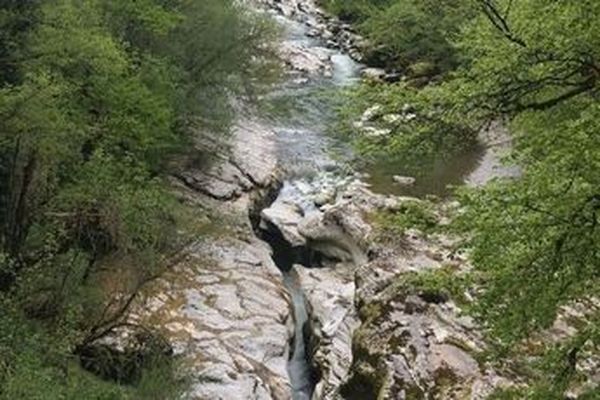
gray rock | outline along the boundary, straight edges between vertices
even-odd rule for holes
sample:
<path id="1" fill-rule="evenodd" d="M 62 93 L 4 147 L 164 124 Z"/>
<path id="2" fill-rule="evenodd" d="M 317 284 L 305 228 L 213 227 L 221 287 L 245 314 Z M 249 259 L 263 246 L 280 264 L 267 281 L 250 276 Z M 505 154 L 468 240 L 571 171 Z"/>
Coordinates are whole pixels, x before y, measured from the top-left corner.
<path id="1" fill-rule="evenodd" d="M 364 123 L 373 121 L 378 117 L 380 116 L 383 109 L 383 106 L 379 105 L 380 104 L 376 104 L 366 109 L 368 110 L 365 110 L 361 117 L 360 121 Z"/>
<path id="2" fill-rule="evenodd" d="M 376 68 L 366 68 L 361 71 L 361 77 L 363 77 L 363 79 L 381 82 L 383 81 L 385 76 L 386 76 L 386 72 L 384 69 Z"/>
<path id="3" fill-rule="evenodd" d="M 370 126 L 366 126 L 361 130 L 361 134 L 365 136 L 375 138 L 380 137 L 384 137 L 390 135 L 392 132 L 392 130 L 387 128 L 378 128 Z"/>
<path id="4" fill-rule="evenodd" d="M 310 241 L 312 248 L 332 259 L 347 262 L 352 262 L 359 265 L 366 261 L 365 253 L 360 243 L 363 241 L 365 236 L 370 230 L 369 226 L 357 215 L 346 212 L 349 209 L 341 203 L 337 203 L 332 206 L 330 206 L 322 213 L 316 213 L 309 216 L 302 221 L 298 228 L 299 233 Z"/>
<path id="5" fill-rule="evenodd" d="M 324 205 L 332 203 L 335 199 L 336 194 L 334 189 L 329 188 L 324 190 L 323 190 L 314 197 L 314 204 L 320 207 Z"/>
<path id="6" fill-rule="evenodd" d="M 485 348 L 485 343 L 473 321 L 460 315 L 460 309 L 444 295 L 435 293 L 422 293 L 404 281 L 404 274 L 411 272 L 423 272 L 442 267 L 447 250 L 444 245 L 452 246 L 450 241 L 435 237 L 425 237 L 417 232 L 407 233 L 394 245 L 387 243 L 374 252 L 375 257 L 356 271 L 356 303 L 361 322 L 354 335 L 353 346 L 353 361 L 349 377 L 341 387 L 342 393 L 348 393 L 360 387 L 368 387 L 374 397 L 391 400 L 410 393 L 414 398 L 449 399 L 486 399 L 495 387 L 509 385 L 510 381 L 502 377 L 495 371 L 477 361 L 476 355 Z"/>
<path id="7" fill-rule="evenodd" d="M 280 56 L 291 70 L 311 76 L 315 76 L 319 74 L 323 74 L 330 73 L 332 68 L 330 51 L 323 48 L 307 46 L 293 42 L 283 42 L 279 49 Z"/>
<path id="8" fill-rule="evenodd" d="M 415 184 L 416 180 L 415 178 L 411 177 L 410 177 L 395 175 L 394 177 L 393 175 L 393 180 L 396 184 L 404 186 L 411 186 Z"/>
<path id="9" fill-rule="evenodd" d="M 208 168 L 204 165 L 197 168 L 190 168 L 180 173 L 176 177 L 181 184 L 192 190 L 192 197 L 202 194 L 217 200 L 226 201 L 237 200 L 245 194 L 260 189 L 264 189 L 276 184 L 280 173 L 276 156 L 274 133 L 270 128 L 255 120 L 246 119 L 238 122 L 235 126 L 229 146 L 214 142 L 210 134 L 198 137 L 198 147 L 213 154 L 214 160 Z"/>
<path id="10" fill-rule="evenodd" d="M 194 399 L 289 399 L 291 390 L 286 368 L 289 332 L 291 321 L 289 298 L 282 284 L 282 277 L 270 257 L 269 249 L 259 241 L 244 242 L 234 239 L 201 241 L 189 247 L 186 258 L 165 275 L 144 290 L 143 296 L 133 309 L 129 319 L 138 324 L 157 327 L 168 342 L 189 365 L 186 371 L 192 383 L 188 397 Z"/>
<path id="11" fill-rule="evenodd" d="M 321 380 L 316 386 L 313 399 L 336 399 L 339 395 L 339 387 L 348 375 L 352 360 L 352 335 L 360 323 L 353 304 L 355 291 L 353 275 L 353 267 L 349 265 L 342 265 L 335 269 L 307 269 L 301 266 L 294 267 L 298 273 L 300 283 L 305 295 L 310 318 L 312 358 L 313 363 L 320 372 Z"/>
<path id="12" fill-rule="evenodd" d="M 268 230 L 270 226 L 275 227 L 282 235 L 285 240 L 293 247 L 305 246 L 307 240 L 298 231 L 298 226 L 304 217 L 302 210 L 297 204 L 290 203 L 281 201 L 283 202 L 276 202 L 268 208 L 261 211 L 261 216 L 263 223 L 266 223 L 265 229 Z"/>

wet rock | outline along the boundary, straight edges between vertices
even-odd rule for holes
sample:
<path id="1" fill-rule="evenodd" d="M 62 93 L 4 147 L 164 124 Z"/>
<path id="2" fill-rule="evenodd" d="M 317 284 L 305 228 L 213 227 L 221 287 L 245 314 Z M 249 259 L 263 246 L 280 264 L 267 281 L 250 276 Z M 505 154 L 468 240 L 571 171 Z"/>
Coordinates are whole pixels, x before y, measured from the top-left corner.
<path id="1" fill-rule="evenodd" d="M 305 0 L 301 1 L 293 0 L 243 0 L 247 3 L 251 4 L 256 7 L 266 8 L 275 11 L 276 13 L 303 23 L 308 27 L 310 36 L 318 37 L 326 43 L 330 48 L 341 49 L 355 60 L 360 62 L 363 58 L 363 51 L 369 47 L 369 42 L 354 32 L 351 25 L 343 23 L 335 17 L 324 12 L 315 0 Z"/>
<path id="2" fill-rule="evenodd" d="M 402 115 L 398 114 L 387 114 L 382 117 L 382 120 L 386 123 L 391 125 L 395 125 L 396 124 L 402 120 Z"/>
<path id="3" fill-rule="evenodd" d="M 354 303 L 355 297 L 355 270 L 359 266 L 367 263 L 367 253 L 371 228 L 365 219 L 367 213 L 387 204 L 387 198 L 370 193 L 363 183 L 352 178 L 336 180 L 324 174 L 321 181 L 317 180 L 310 183 L 299 181 L 292 186 L 287 186 L 272 206 L 276 209 L 294 200 L 301 206 L 304 198 L 311 198 L 314 192 L 331 191 L 328 204 L 318 209 L 312 209 L 296 226 L 297 232 L 305 238 L 306 244 L 312 251 L 316 251 L 326 259 L 324 263 L 325 268 L 311 269 L 296 265 L 294 268 L 305 296 L 310 322 L 310 347 L 311 361 L 321 377 L 312 399 L 338 399 L 340 384 L 347 378 L 352 358 L 352 337 L 359 321 Z"/>
<path id="4" fill-rule="evenodd" d="M 310 241 L 312 248 L 318 251 L 331 259 L 348 262 L 352 262 L 359 265 L 363 263 L 366 259 L 364 251 L 361 247 L 360 242 L 364 241 L 364 236 L 370 231 L 369 227 L 360 217 L 353 213 L 347 212 L 350 206 L 343 205 L 337 202 L 335 205 L 329 207 L 322 213 L 313 214 L 302 221 L 298 228 L 299 232 Z"/>
<path id="5" fill-rule="evenodd" d="M 332 203 L 335 199 L 336 194 L 334 189 L 330 188 L 326 189 L 315 195 L 314 200 L 315 205 L 319 207 Z"/>
<path id="6" fill-rule="evenodd" d="M 331 54 L 327 49 L 316 47 L 311 47 L 301 44 L 293 42 L 283 42 L 279 49 L 280 56 L 291 70 L 302 73 L 307 75 L 314 76 L 321 74 L 331 73 Z"/>
<path id="7" fill-rule="evenodd" d="M 295 266 L 306 299 L 310 320 L 312 362 L 321 376 L 312 399 L 392 399 L 401 398 L 464 399 L 485 399 L 496 387 L 510 384 L 492 369 L 479 363 L 477 355 L 486 347 L 473 320 L 460 315 L 460 308 L 444 293 L 422 292 L 403 283 L 405 274 L 432 270 L 445 265 L 449 249 L 454 241 L 444 237 L 425 237 L 416 231 L 407 231 L 403 238 L 394 244 L 382 245 L 375 241 L 366 215 L 376 210 L 400 208 L 406 202 L 419 200 L 407 198 L 389 197 L 374 194 L 359 180 L 352 180 L 338 189 L 335 201 L 307 215 L 298 225 L 298 230 L 310 246 L 330 258 L 325 268 L 309 269 Z M 310 185 L 303 191 L 310 195 Z"/>
<path id="8" fill-rule="evenodd" d="M 369 235 L 371 228 L 365 220 L 366 213 L 390 205 L 387 198 L 370 193 L 362 182 L 356 180 L 335 178 L 323 173 L 321 177 L 322 181 L 316 180 L 311 183 L 301 181 L 285 186 L 277 200 L 267 209 L 263 211 L 265 227 L 272 226 L 282 233 L 292 247 L 306 245 L 331 260 L 352 262 L 358 265 L 365 262 Z M 315 203 L 320 204 L 320 208 L 315 207 Z"/>

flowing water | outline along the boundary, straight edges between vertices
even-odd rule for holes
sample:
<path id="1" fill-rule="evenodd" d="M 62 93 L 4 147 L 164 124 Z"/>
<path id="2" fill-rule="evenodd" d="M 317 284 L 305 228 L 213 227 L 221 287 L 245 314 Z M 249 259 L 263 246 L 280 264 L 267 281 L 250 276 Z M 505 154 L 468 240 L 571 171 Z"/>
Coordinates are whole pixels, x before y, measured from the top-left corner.
<path id="1" fill-rule="evenodd" d="M 310 400 L 316 383 L 316 375 L 311 366 L 307 349 L 308 338 L 306 332 L 308 327 L 309 317 L 306 307 L 304 295 L 294 274 L 286 273 L 284 276 L 284 282 L 290 292 L 294 309 L 295 326 L 294 333 L 294 344 L 292 350 L 291 357 L 288 363 L 288 369 L 292 383 L 293 397 L 294 400 Z"/>
<path id="2" fill-rule="evenodd" d="M 280 106 L 283 111 L 272 118 L 272 125 L 277 135 L 278 158 L 287 178 L 279 195 L 279 200 L 288 198 L 301 205 L 305 214 L 316 211 L 314 204 L 308 200 L 308 192 L 315 189 L 315 181 L 326 182 L 341 179 L 344 174 L 342 166 L 353 156 L 349 145 L 325 133 L 335 115 L 332 100 L 332 92 L 337 88 L 356 82 L 360 68 L 350 57 L 340 53 L 331 52 L 332 72 L 330 77 L 314 79 L 308 81 L 291 79 L 271 94 L 271 102 Z M 291 380 L 293 400 L 310 400 L 317 381 L 317 372 L 311 367 L 310 356 L 307 352 L 309 318 L 304 295 L 292 267 L 300 264 L 310 267 L 301 250 L 290 248 L 281 237 L 263 232 L 263 236 L 271 245 L 274 251 L 274 260 L 284 274 L 284 282 L 291 296 L 295 322 L 294 339 L 288 364 L 288 372 Z M 286 40 L 306 47 L 321 46 L 318 40 L 310 38 L 306 35 L 307 29 L 302 23 L 281 19 L 287 34 Z"/>
<path id="3" fill-rule="evenodd" d="M 284 110 L 272 117 L 272 126 L 277 135 L 278 156 L 287 178 L 277 200 L 291 199 L 295 204 L 299 204 L 305 214 L 318 210 L 308 196 L 327 186 L 334 186 L 349 177 L 349 169 L 353 156 L 350 145 L 335 135 L 328 134 L 328 129 L 335 116 L 333 94 L 338 88 L 356 83 L 361 67 L 346 55 L 330 50 L 333 67 L 330 77 L 307 80 L 291 79 L 270 94 L 270 101 Z M 263 238 L 270 243 L 274 251 L 274 260 L 283 272 L 285 283 L 291 295 L 295 320 L 295 335 L 288 365 L 288 369 L 293 389 L 293 400 L 309 400 L 315 387 L 317 374 L 312 367 L 306 345 L 309 341 L 307 325 L 309 318 L 306 307 L 305 298 L 292 267 L 297 263 L 311 268 L 303 254 L 307 249 L 292 249 L 284 240 L 271 232 L 263 232 Z M 408 171 L 400 161 L 383 160 L 366 168 L 373 191 L 388 194 L 423 196 L 430 194 L 445 196 L 448 192 L 447 186 L 463 184 L 476 170 L 487 152 L 483 146 L 471 149 L 450 159 L 438 160 L 432 168 L 416 171 L 417 183 L 408 189 L 393 184 L 393 175 L 404 175 Z M 323 45 L 319 41 L 307 36 L 308 30 L 304 24 L 278 17 L 287 34 L 286 40 L 296 44 L 310 47 Z"/>

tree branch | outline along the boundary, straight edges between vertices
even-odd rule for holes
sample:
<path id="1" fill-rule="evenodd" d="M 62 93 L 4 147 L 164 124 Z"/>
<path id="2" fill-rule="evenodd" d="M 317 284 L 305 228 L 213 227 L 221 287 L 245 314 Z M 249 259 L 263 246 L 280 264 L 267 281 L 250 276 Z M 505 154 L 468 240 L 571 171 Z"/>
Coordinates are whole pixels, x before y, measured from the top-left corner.
<path id="1" fill-rule="evenodd" d="M 515 110 L 518 112 L 529 110 L 543 111 L 551 108 L 562 102 L 580 95 L 590 91 L 595 88 L 595 79 L 590 79 L 578 86 L 560 95 L 550 99 L 544 101 L 521 104 L 517 104 Z"/>
<path id="2" fill-rule="evenodd" d="M 500 31 L 505 38 L 514 43 L 522 47 L 527 47 L 527 45 L 522 39 L 518 37 L 513 34 L 507 21 L 508 13 L 510 10 L 510 3 L 505 15 L 503 17 L 495 4 L 493 0 L 478 0 L 481 6 L 482 10 L 488 19 L 496 29 Z"/>

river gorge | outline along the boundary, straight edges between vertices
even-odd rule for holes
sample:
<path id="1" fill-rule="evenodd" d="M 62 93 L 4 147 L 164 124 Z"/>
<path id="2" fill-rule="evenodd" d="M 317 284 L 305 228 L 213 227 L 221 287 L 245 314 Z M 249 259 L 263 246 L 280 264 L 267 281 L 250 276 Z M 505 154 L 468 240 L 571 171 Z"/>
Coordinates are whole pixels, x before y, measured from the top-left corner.
<path id="1" fill-rule="evenodd" d="M 341 399 L 356 400 L 437 398 L 450 399 L 483 399 L 496 388 L 511 381 L 475 357 L 486 346 L 474 323 L 451 299 L 432 294 L 412 291 L 398 284 L 404 274 L 449 267 L 459 271 L 469 266 L 465 256 L 454 251 L 452 238 L 409 231 L 402 238 L 380 239 L 370 217 L 374 212 L 397 211 L 427 195 L 448 196 L 447 185 L 480 184 L 495 175 L 517 173 L 500 166 L 501 149 L 481 145 L 450 160 L 440 161 L 434 170 L 422 171 L 413 186 L 394 183 L 394 176 L 403 174 L 402 165 L 380 162 L 366 168 L 357 168 L 351 146 L 328 130 L 335 116 L 336 92 L 361 80 L 359 37 L 346 26 L 322 12 L 312 1 L 270 1 L 249 3 L 272 16 L 283 29 L 280 51 L 288 77 L 267 96 L 270 103 L 283 105 L 281 113 L 248 116 L 238 121 L 227 153 L 221 153 L 209 171 L 191 168 L 172 179 L 182 201 L 209 209 L 219 229 L 189 246 L 168 273 L 146 288 L 130 314 L 129 321 L 159 329 L 183 364 L 191 382 L 190 398 L 212 400 L 312 400 Z M 124 329 L 107 342 L 123 349 L 134 334 Z M 439 221 L 444 221 L 444 207 L 454 207 L 449 200 L 435 213 Z"/>

